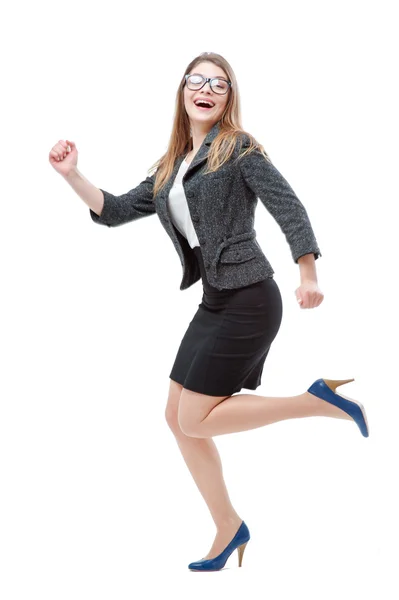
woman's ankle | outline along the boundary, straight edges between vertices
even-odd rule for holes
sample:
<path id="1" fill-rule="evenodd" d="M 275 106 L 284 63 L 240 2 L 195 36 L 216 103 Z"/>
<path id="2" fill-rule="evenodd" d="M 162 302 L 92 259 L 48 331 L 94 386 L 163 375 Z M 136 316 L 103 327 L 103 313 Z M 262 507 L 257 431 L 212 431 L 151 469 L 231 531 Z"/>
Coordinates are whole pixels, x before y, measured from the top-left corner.
<path id="1" fill-rule="evenodd" d="M 215 519 L 215 524 L 218 531 L 221 531 L 235 527 L 238 529 L 242 522 L 242 518 L 235 512 L 229 515 L 224 515 L 216 520 Z"/>

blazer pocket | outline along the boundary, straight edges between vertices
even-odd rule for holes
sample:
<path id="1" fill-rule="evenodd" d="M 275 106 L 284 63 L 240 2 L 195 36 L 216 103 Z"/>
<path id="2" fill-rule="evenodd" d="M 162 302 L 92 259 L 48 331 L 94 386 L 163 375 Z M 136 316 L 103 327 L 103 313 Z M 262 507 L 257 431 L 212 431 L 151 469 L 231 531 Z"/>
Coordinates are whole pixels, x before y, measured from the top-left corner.
<path id="1" fill-rule="evenodd" d="M 222 253 L 220 261 L 222 263 L 239 263 L 247 261 L 255 257 L 256 255 L 253 249 L 249 247 L 244 248 L 236 249 L 227 249 Z"/>

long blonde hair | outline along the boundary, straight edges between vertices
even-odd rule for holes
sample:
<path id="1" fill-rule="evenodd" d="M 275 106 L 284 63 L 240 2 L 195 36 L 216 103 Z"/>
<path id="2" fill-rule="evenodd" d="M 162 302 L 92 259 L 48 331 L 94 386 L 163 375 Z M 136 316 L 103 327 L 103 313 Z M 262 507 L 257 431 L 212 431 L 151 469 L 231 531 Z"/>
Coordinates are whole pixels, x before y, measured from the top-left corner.
<path id="1" fill-rule="evenodd" d="M 258 143 L 252 135 L 242 129 L 240 99 L 236 77 L 230 65 L 221 55 L 214 53 L 202 53 L 189 63 L 181 80 L 176 94 L 175 113 L 172 131 L 166 153 L 150 168 L 149 172 L 156 170 L 156 174 L 153 191 L 153 198 L 164 187 L 172 173 L 176 158 L 184 153 L 188 153 L 193 149 L 189 118 L 184 105 L 184 96 L 185 74 L 192 72 L 196 65 L 202 62 L 211 62 L 224 70 L 232 85 L 228 93 L 229 97 L 224 112 L 219 121 L 219 133 L 211 144 L 207 160 L 207 173 L 215 171 L 227 161 L 233 153 L 238 139 L 241 139 L 241 134 L 247 135 L 251 143 L 241 156 L 242 157 L 257 148 L 269 161 L 270 159 L 262 145 Z"/>

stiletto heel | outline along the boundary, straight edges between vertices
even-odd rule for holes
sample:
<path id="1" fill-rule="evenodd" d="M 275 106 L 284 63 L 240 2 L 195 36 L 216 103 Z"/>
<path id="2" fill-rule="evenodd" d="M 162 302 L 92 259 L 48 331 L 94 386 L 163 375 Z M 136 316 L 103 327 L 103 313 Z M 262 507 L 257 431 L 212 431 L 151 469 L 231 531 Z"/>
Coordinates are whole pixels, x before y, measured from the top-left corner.
<path id="1" fill-rule="evenodd" d="M 352 377 L 351 379 L 340 380 L 326 379 L 318 379 L 308 388 L 308 392 L 334 405 L 343 410 L 352 417 L 358 426 L 363 436 L 368 438 L 369 434 L 369 428 L 366 413 L 363 405 L 359 402 L 342 394 L 338 394 L 334 391 L 341 385 L 354 381 Z"/>
<path id="2" fill-rule="evenodd" d="M 188 569 L 196 571 L 214 571 L 222 569 L 225 565 L 229 557 L 236 548 L 238 551 L 238 555 L 239 567 L 241 567 L 243 554 L 246 546 L 250 538 L 250 534 L 247 526 L 243 520 L 241 525 L 232 540 L 220 554 L 214 558 L 210 559 L 201 559 L 198 561 L 193 562 L 188 565 Z"/>
<path id="3" fill-rule="evenodd" d="M 336 388 L 346 383 L 352 382 L 354 381 L 354 377 L 350 379 L 340 380 L 324 379 L 324 381 L 335 393 Z"/>
<path id="4" fill-rule="evenodd" d="M 237 548 L 238 552 L 238 566 L 241 567 L 242 565 L 242 561 L 245 548 L 248 542 L 246 542 Z"/>

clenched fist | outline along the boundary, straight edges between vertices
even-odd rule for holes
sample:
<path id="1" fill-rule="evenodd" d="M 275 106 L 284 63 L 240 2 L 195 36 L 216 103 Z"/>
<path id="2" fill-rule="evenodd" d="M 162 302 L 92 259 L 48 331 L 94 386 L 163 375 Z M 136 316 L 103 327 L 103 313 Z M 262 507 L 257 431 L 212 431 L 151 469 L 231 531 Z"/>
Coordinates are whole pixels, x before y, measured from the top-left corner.
<path id="1" fill-rule="evenodd" d="M 65 177 L 74 169 L 77 167 L 77 163 L 78 153 L 74 142 L 67 140 L 59 140 L 50 151 L 49 158 L 50 163 L 56 171 Z"/>
<path id="2" fill-rule="evenodd" d="M 295 294 L 298 302 L 301 308 L 314 308 L 320 305 L 324 298 L 324 294 L 323 293 L 318 286 L 317 282 L 309 282 L 311 281 L 302 283 L 295 291 Z"/>

